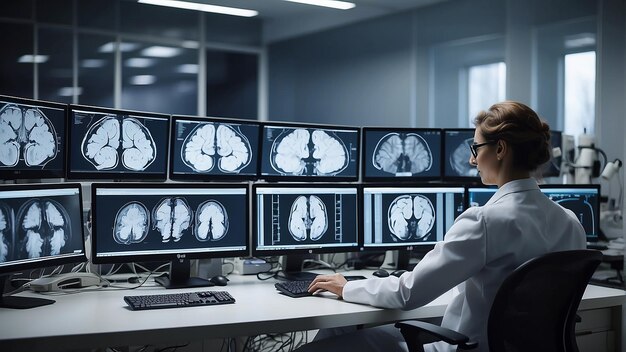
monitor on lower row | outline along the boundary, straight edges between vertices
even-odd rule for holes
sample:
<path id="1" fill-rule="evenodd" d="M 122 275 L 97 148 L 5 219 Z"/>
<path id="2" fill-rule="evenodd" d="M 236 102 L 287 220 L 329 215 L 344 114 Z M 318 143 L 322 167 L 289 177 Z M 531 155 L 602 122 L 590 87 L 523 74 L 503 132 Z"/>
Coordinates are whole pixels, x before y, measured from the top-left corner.
<path id="1" fill-rule="evenodd" d="M 93 262 L 97 264 L 105 264 L 141 261 L 171 261 L 172 265 L 168 278 L 158 277 L 156 281 L 167 288 L 210 286 L 207 280 L 190 277 L 189 259 L 196 259 L 241 256 L 248 256 L 248 184 L 121 184 L 92 184 L 92 252 Z"/>

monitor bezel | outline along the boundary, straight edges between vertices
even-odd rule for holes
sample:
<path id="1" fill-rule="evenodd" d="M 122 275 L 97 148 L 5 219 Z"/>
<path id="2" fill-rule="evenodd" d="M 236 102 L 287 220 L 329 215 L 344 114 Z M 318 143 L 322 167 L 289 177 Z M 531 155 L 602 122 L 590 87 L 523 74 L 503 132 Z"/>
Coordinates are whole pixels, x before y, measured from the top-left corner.
<path id="1" fill-rule="evenodd" d="M 261 123 L 259 142 L 259 150 L 258 179 L 270 182 L 286 181 L 287 182 L 355 182 L 359 181 L 362 148 L 361 141 L 361 128 L 354 126 L 336 125 L 296 122 L 283 122 L 265 121 Z M 265 131 L 267 127 L 305 128 L 315 128 L 333 130 L 337 130 L 349 132 L 356 132 L 356 144 L 358 149 L 356 159 L 356 168 L 354 176 L 301 176 L 263 175 L 262 171 L 265 156 L 263 154 L 263 150 Z"/>
<path id="2" fill-rule="evenodd" d="M 250 247 L 250 236 L 249 209 L 250 196 L 249 185 L 246 183 L 213 183 L 209 184 L 193 183 L 139 183 L 135 184 L 129 183 L 93 183 L 91 187 L 91 212 L 92 216 L 91 251 L 92 262 L 95 264 L 112 264 L 138 262 L 167 261 L 197 259 L 225 258 L 230 257 L 248 256 Z M 146 189 L 148 188 L 157 188 L 161 190 L 168 189 L 184 189 L 195 188 L 193 189 L 206 188 L 215 189 L 238 188 L 245 189 L 246 205 L 244 221 L 246 221 L 245 248 L 241 250 L 208 251 L 193 253 L 168 253 L 164 254 L 154 253 L 143 255 L 139 254 L 98 257 L 97 228 L 97 219 L 95 215 L 97 210 L 96 201 L 96 193 L 98 189 Z"/>
<path id="3" fill-rule="evenodd" d="M 406 245 L 399 245 L 395 246 L 391 245 L 372 245 L 366 246 L 364 242 L 365 238 L 365 210 L 364 206 L 365 198 L 365 188 L 429 188 L 433 189 L 438 188 L 460 188 L 462 191 L 463 199 L 462 203 L 464 211 L 467 210 L 467 186 L 461 183 L 454 184 L 422 183 L 407 184 L 393 183 L 364 183 L 360 185 L 361 209 L 361 220 L 359 237 L 361 242 L 361 250 L 364 252 L 371 252 L 391 250 L 405 250 L 411 252 L 425 252 L 429 251 L 434 247 L 436 243 L 421 243 Z M 446 231 L 445 229 L 443 236 L 445 237 Z"/>
<path id="4" fill-rule="evenodd" d="M 443 145 L 441 157 L 442 177 L 443 182 L 451 182 L 462 183 L 472 185 L 480 185 L 482 184 L 480 176 L 474 177 L 466 176 L 450 175 L 446 175 L 445 160 L 448 153 L 446 141 L 446 132 L 450 131 L 457 132 L 474 132 L 476 128 L 444 128 L 442 134 L 442 145 Z"/>
<path id="5" fill-rule="evenodd" d="M 27 263 L 11 264 L 4 266 L 0 266 L 0 275 L 8 274 L 25 270 L 30 270 L 62 265 L 73 263 L 83 263 L 88 261 L 85 242 L 86 236 L 84 227 L 83 208 L 82 187 L 80 183 L 47 183 L 36 184 L 32 183 L 30 184 L 6 184 L 0 185 L 0 192 L 5 191 L 37 190 L 60 189 L 78 189 L 78 196 L 79 218 L 81 226 L 78 230 L 81 237 L 81 246 L 82 252 L 78 254 L 67 254 L 62 257 L 56 256 L 52 256 L 44 259 L 38 258 L 29 259 Z"/>
<path id="6" fill-rule="evenodd" d="M 543 189 L 547 189 L 551 188 L 558 189 L 587 189 L 591 188 L 597 190 L 598 198 L 597 204 L 594 210 L 597 215 L 594 219 L 594 226 L 597 230 L 596 236 L 592 237 L 586 235 L 586 242 L 598 242 L 601 236 L 600 221 L 600 216 L 601 200 L 602 196 L 601 191 L 601 184 L 540 184 L 539 186 L 543 194 Z"/>
<path id="7" fill-rule="evenodd" d="M 177 181 L 222 181 L 226 182 L 233 181 L 256 181 L 259 177 L 261 155 L 257 152 L 260 151 L 262 127 L 260 122 L 256 120 L 234 119 L 235 118 L 212 117 L 190 116 L 182 115 L 172 115 L 170 123 L 169 165 L 168 170 L 169 179 Z M 174 172 L 174 141 L 176 137 L 176 122 L 179 120 L 187 120 L 197 122 L 216 122 L 256 126 L 258 127 L 257 138 L 257 143 L 250 148 L 254 148 L 252 152 L 256 154 L 256 164 L 254 165 L 255 175 L 219 174 L 182 174 Z"/>
<path id="8" fill-rule="evenodd" d="M 361 178 L 363 182 L 414 182 L 439 181 L 442 179 L 443 171 L 443 166 L 441 154 L 443 151 L 443 133 L 441 128 L 421 128 L 399 127 L 375 127 L 367 126 L 362 128 L 361 158 L 362 172 Z M 388 177 L 384 176 L 379 177 L 366 175 L 366 162 L 367 157 L 365 147 L 367 143 L 367 131 L 382 131 L 415 132 L 439 132 L 440 143 L 439 147 L 439 165 L 438 176 L 409 176 L 405 177 L 389 176 Z"/>
<path id="9" fill-rule="evenodd" d="M 66 177 L 69 180 L 100 180 L 104 181 L 109 180 L 113 181 L 120 180 L 138 180 L 163 181 L 167 180 L 168 168 L 167 164 L 169 159 L 170 143 L 171 115 L 166 114 L 131 110 L 108 108 L 83 105 L 69 104 L 67 111 L 67 128 Z M 81 172 L 72 170 L 71 157 L 71 148 L 73 116 L 74 110 L 83 110 L 96 113 L 122 115 L 135 115 L 141 117 L 163 119 L 167 121 L 167 129 L 165 141 L 166 146 L 163 148 L 166 154 L 164 161 L 166 164 L 163 172 L 157 173 L 130 172 L 100 172 L 96 171 L 88 172 Z"/>
<path id="10" fill-rule="evenodd" d="M 252 203 L 252 241 L 251 252 L 253 256 L 263 257 L 284 255 L 301 254 L 343 253 L 358 252 L 362 246 L 362 236 L 360 236 L 361 216 L 362 200 L 360 197 L 359 184 L 355 183 L 283 183 L 279 184 L 273 183 L 256 183 L 252 185 L 251 199 Z M 357 207 L 356 212 L 356 246 L 331 247 L 313 248 L 291 249 L 284 249 L 258 250 L 258 215 L 257 188 L 307 188 L 311 189 L 320 188 L 352 188 L 356 190 L 355 194 Z"/>
<path id="11" fill-rule="evenodd" d="M 68 145 L 68 135 L 69 123 L 67 117 L 68 110 L 68 105 L 61 103 L 24 98 L 5 95 L 0 95 L 0 99 L 11 103 L 56 109 L 63 110 L 63 124 L 64 130 L 61 136 L 62 140 L 59 146 L 60 149 L 56 157 L 61 159 L 61 170 L 36 170 L 32 169 L 20 170 L 15 170 L 11 168 L 0 168 L 0 180 L 7 180 L 39 179 L 62 178 L 66 177 L 67 164 L 66 157 Z"/>
<path id="12" fill-rule="evenodd" d="M 562 135 L 563 137 L 563 132 L 558 130 L 550 130 L 550 144 L 551 148 L 553 148 L 558 147 L 561 151 L 563 148 L 563 140 Z M 560 177 L 562 173 L 562 172 L 557 173 L 559 174 L 551 173 L 549 172 L 552 171 L 552 166 L 553 168 L 552 161 L 553 157 L 551 156 L 550 160 L 545 164 L 549 163 L 548 168 L 544 174 L 542 171 L 541 176 L 543 178 L 547 178 Z M 557 146 L 552 145 L 552 139 L 553 135 L 558 135 L 561 143 Z M 555 158 L 559 158 L 562 160 L 563 156 L 562 155 Z M 544 165 L 542 165 L 538 167 L 540 168 Z M 552 155 L 552 151 L 550 154 Z"/>

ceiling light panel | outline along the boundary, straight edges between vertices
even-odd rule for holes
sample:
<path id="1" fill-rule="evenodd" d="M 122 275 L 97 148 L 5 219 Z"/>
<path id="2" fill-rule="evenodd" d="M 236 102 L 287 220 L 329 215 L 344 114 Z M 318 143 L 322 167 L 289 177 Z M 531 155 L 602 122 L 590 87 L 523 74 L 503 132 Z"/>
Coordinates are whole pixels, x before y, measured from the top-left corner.
<path id="1" fill-rule="evenodd" d="M 221 6 L 198 3 L 194 2 L 173 0 L 138 0 L 139 3 L 177 8 L 223 14 L 246 17 L 253 17 L 258 15 L 258 11 L 245 9 Z"/>
<path id="2" fill-rule="evenodd" d="M 344 1 L 326 0 L 284 0 L 286 1 L 305 4 L 319 6 L 345 10 L 354 8 L 356 5 L 353 3 Z"/>
<path id="3" fill-rule="evenodd" d="M 125 61 L 125 65 L 128 67 L 139 68 L 145 68 L 154 65 L 155 61 L 154 59 L 148 58 L 130 58 Z"/>
<path id="4" fill-rule="evenodd" d="M 23 55 L 18 59 L 18 63 L 36 63 L 38 64 L 47 62 L 49 60 L 49 56 L 47 55 Z"/>
<path id="5" fill-rule="evenodd" d="M 151 57 L 168 58 L 176 56 L 181 53 L 181 49 L 179 48 L 160 46 L 152 46 L 147 48 L 146 48 L 141 51 L 141 55 Z"/>

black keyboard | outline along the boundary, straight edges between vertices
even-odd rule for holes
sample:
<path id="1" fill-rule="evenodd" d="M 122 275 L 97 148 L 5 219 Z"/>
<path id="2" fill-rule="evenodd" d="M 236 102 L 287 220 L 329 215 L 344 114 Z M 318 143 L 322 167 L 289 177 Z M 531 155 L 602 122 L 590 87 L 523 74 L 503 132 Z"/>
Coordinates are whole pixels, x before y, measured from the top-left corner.
<path id="1" fill-rule="evenodd" d="M 287 281 L 275 283 L 275 288 L 280 292 L 288 296 L 296 298 L 308 296 L 311 296 L 312 294 L 308 292 L 308 288 L 312 280 L 297 280 L 295 281 Z M 355 276 L 345 276 L 347 281 L 366 279 L 366 277 L 354 275 Z"/>
<path id="2" fill-rule="evenodd" d="M 201 292 L 192 292 L 150 295 L 124 296 L 124 300 L 132 310 L 142 310 L 168 308 L 201 306 L 225 304 L 235 303 L 235 299 L 226 291 L 203 291 Z"/>

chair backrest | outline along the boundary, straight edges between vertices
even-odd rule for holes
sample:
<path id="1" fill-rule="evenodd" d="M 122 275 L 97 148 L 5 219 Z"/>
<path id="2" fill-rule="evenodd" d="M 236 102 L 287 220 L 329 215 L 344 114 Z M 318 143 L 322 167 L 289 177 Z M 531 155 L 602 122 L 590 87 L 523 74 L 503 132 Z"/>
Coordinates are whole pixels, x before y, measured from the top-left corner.
<path id="1" fill-rule="evenodd" d="M 513 351 L 578 351 L 575 339 L 576 312 L 590 278 L 601 261 L 603 253 L 593 250 L 572 250 L 549 253 L 530 260 L 520 266 L 505 279 L 497 293 L 490 311 L 488 326 L 488 336 L 490 352 Z"/>

